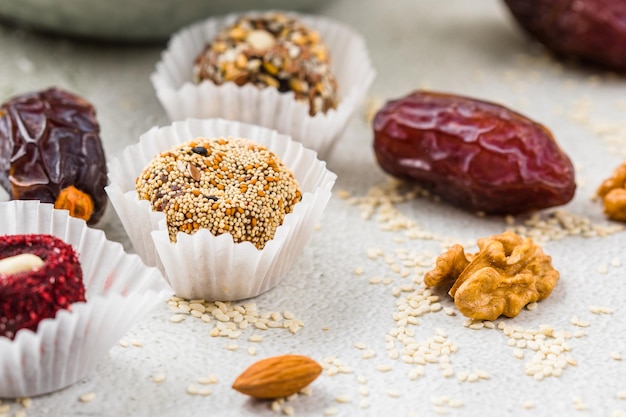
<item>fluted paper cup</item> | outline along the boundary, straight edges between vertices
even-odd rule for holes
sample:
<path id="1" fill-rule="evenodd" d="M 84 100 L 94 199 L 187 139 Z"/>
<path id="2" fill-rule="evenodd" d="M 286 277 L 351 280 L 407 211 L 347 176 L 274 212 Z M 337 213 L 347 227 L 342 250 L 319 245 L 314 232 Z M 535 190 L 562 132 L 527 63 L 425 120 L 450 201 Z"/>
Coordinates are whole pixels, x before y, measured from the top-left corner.
<path id="1" fill-rule="evenodd" d="M 289 135 L 306 147 L 315 150 L 322 158 L 326 158 L 333 146 L 344 130 L 351 116 L 364 97 L 375 76 L 374 70 L 363 38 L 347 27 L 326 18 L 301 14 L 287 13 L 302 21 L 309 27 L 318 31 L 329 50 L 332 70 L 337 80 L 339 101 L 336 109 L 310 116 L 308 104 L 295 100 L 293 93 L 281 93 L 275 88 L 260 89 L 251 85 L 238 86 L 230 82 L 218 86 L 208 80 L 194 85 L 192 70 L 196 56 L 202 51 L 206 43 L 211 42 L 220 29 L 233 23 L 240 15 L 235 14 L 208 19 L 181 30 L 172 37 L 151 78 L 156 94 L 172 121 L 190 118 L 221 118 L 261 125 Z"/>
<path id="2" fill-rule="evenodd" d="M 125 253 L 121 244 L 107 240 L 102 231 L 89 228 L 83 220 L 70 217 L 67 211 L 54 209 L 52 205 L 31 201 L 0 202 L 0 235 L 27 234 L 51 234 L 72 245 L 81 264 L 86 292 L 86 302 L 73 303 L 70 310 L 60 310 L 55 317 L 42 320 L 35 332 L 27 329 L 19 330 L 13 340 L 0 336 L 0 398 L 34 396 L 62 389 L 87 376 L 125 332 L 171 292 L 164 283 L 158 270 L 144 265 L 138 256 Z"/>
<path id="3" fill-rule="evenodd" d="M 190 119 L 167 127 L 151 129 L 141 137 L 139 143 L 128 147 L 109 163 L 109 185 L 106 190 L 137 252 L 147 264 L 159 268 L 177 295 L 185 298 L 226 301 L 254 297 L 275 286 L 285 275 L 313 233 L 316 224 L 330 198 L 336 175 L 327 169 L 325 162 L 318 160 L 315 152 L 304 147 L 287 136 L 259 126 L 217 119 Z M 279 157 L 285 165 L 291 169 L 302 191 L 302 200 L 295 205 L 293 211 L 285 216 L 283 224 L 277 228 L 275 236 L 260 251 L 250 242 L 235 243 L 230 234 L 214 235 L 204 228 L 192 235 L 178 232 L 176 243 L 170 243 L 165 213 L 152 211 L 149 201 L 139 200 L 135 187 L 135 180 L 154 157 L 176 145 L 199 137 L 207 138 L 238 137 L 246 138 L 265 146 Z"/>

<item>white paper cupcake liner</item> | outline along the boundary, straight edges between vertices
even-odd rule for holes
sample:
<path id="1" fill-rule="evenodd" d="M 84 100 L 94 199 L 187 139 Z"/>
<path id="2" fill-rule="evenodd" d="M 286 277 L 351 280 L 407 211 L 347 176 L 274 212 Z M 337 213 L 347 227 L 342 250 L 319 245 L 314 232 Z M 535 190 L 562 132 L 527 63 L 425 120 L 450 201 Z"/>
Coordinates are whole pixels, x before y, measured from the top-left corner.
<path id="1" fill-rule="evenodd" d="M 126 148 L 119 157 L 111 160 L 108 167 L 110 183 L 106 190 L 137 252 L 147 264 L 159 267 L 177 295 L 184 298 L 227 301 L 253 297 L 271 288 L 283 278 L 313 233 L 316 224 L 330 198 L 336 175 L 327 169 L 325 162 L 318 160 L 314 151 L 307 149 L 287 136 L 259 126 L 217 119 L 191 119 L 162 128 L 154 128 L 142 135 L 138 144 Z M 229 136 L 248 138 L 270 149 L 290 168 L 299 184 L 303 197 L 295 206 L 293 212 L 286 215 L 283 224 L 278 227 L 274 238 L 260 251 L 250 242 L 234 243 L 231 234 L 215 236 L 205 229 L 191 235 L 179 231 L 176 243 L 170 243 L 164 212 L 153 212 L 148 201 L 139 199 L 135 190 L 135 180 L 154 157 L 178 144 L 200 137 L 213 138 Z"/>
<path id="2" fill-rule="evenodd" d="M 329 49 L 332 69 L 338 82 L 339 105 L 325 114 L 309 115 L 308 103 L 299 102 L 294 99 L 293 93 L 281 93 L 275 88 L 260 89 L 251 85 L 238 86 L 232 82 L 218 86 L 209 81 L 194 85 L 192 77 L 195 58 L 214 37 L 221 28 L 233 23 L 239 15 L 233 14 L 203 21 L 177 32 L 171 39 L 151 78 L 156 93 L 171 120 L 183 120 L 187 118 L 221 118 L 261 125 L 289 135 L 306 147 L 317 151 L 322 158 L 326 157 L 337 140 L 343 132 L 351 116 L 364 97 L 375 76 L 366 46 L 363 38 L 347 27 L 326 18 L 300 14 L 288 13 L 318 31 Z"/>
<path id="3" fill-rule="evenodd" d="M 19 330 L 14 340 L 0 336 L 0 398 L 34 396 L 51 392 L 67 387 L 88 375 L 113 345 L 117 343 L 124 333 L 170 293 L 157 269 L 146 267 L 138 256 L 126 254 L 119 243 L 108 241 L 102 231 L 89 228 L 84 221 L 69 216 L 67 211 L 54 209 L 52 205 L 31 201 L 0 202 L 0 235 L 15 234 L 51 234 L 72 245 L 78 256 L 82 267 L 87 301 L 72 304 L 71 310 L 60 310 L 55 317 L 41 320 L 36 332 L 26 329 Z"/>

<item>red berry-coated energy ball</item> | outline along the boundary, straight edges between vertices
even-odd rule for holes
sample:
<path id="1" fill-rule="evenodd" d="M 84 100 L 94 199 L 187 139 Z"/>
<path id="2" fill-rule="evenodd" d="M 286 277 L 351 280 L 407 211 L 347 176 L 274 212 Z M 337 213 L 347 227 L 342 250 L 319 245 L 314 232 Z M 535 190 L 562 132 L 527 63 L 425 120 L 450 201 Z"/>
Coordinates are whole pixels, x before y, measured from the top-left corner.
<path id="1" fill-rule="evenodd" d="M 46 318 L 53 318 L 59 309 L 69 309 L 72 303 L 85 301 L 85 293 L 82 270 L 76 254 L 72 246 L 53 236 L 40 234 L 30 234 L 26 235 L 12 235 L 0 236 L 0 337 L 4 336 L 13 339 L 18 331 L 25 328 L 35 331 L 40 321 Z"/>

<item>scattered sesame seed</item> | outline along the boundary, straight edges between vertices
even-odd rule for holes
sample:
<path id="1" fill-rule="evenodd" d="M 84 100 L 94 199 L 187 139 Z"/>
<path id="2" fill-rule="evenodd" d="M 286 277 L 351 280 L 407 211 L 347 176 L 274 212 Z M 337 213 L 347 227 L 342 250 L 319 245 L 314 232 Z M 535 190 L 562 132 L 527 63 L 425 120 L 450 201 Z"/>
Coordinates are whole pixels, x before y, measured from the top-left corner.
<path id="1" fill-rule="evenodd" d="M 525 409 L 530 409 L 534 408 L 536 404 L 532 401 L 531 400 L 527 400 L 522 403 L 522 407 Z"/>
<path id="2" fill-rule="evenodd" d="M 185 316 L 181 314 L 177 314 L 170 317 L 170 321 L 174 323 L 179 323 L 185 320 Z"/>
<path id="3" fill-rule="evenodd" d="M 463 406 L 464 405 L 462 401 L 457 399 L 451 399 L 449 402 L 449 406 L 453 408 L 459 408 Z"/>
<path id="4" fill-rule="evenodd" d="M 622 359 L 622 357 L 620 353 L 618 352 L 612 351 L 614 352 L 610 352 L 610 355 L 611 359 L 618 361 L 621 361 Z"/>
<path id="5" fill-rule="evenodd" d="M 380 372 L 388 372 L 392 370 L 392 366 L 388 364 L 379 364 L 376 369 Z"/>
<path id="6" fill-rule="evenodd" d="M 153 382 L 158 384 L 164 382 L 166 378 L 166 375 L 164 374 L 158 374 L 154 376 L 152 380 L 153 380 Z"/>
<path id="7" fill-rule="evenodd" d="M 370 402 L 369 398 L 362 398 L 359 402 L 359 406 L 361 409 L 365 409 L 369 407 L 370 406 Z"/>
<path id="8" fill-rule="evenodd" d="M 338 409 L 334 407 L 328 407 L 330 408 L 326 408 L 323 413 L 325 417 L 326 416 L 333 416 L 337 414 L 338 413 Z"/>
<path id="9" fill-rule="evenodd" d="M 140 340 L 136 339 L 132 339 L 131 342 L 132 345 L 136 347 L 143 347 L 143 343 Z"/>
<path id="10" fill-rule="evenodd" d="M 598 273 L 602 275 L 606 275 L 608 272 L 608 268 L 607 266 L 603 264 L 598 267 Z"/>
<path id="11" fill-rule="evenodd" d="M 389 389 L 386 392 L 387 395 L 391 398 L 399 398 L 400 396 L 399 392 L 395 390 Z"/>
<path id="12" fill-rule="evenodd" d="M 79 401 L 83 403 L 89 403 L 93 401 L 96 397 L 96 393 L 94 392 L 88 392 L 90 393 L 86 393 L 79 396 Z"/>
<path id="13" fill-rule="evenodd" d="M 626 390 L 620 390 L 622 391 L 618 391 L 617 395 L 617 399 L 622 400 L 626 400 Z"/>
<path id="14" fill-rule="evenodd" d="M 345 404 L 343 403 L 348 403 L 352 402 L 352 398 L 350 396 L 346 395 L 340 395 L 334 398 L 337 403 Z"/>
<path id="15" fill-rule="evenodd" d="M 186 389 L 187 394 L 190 395 L 197 395 L 199 392 L 197 386 L 193 384 L 189 384 Z"/>
<path id="16" fill-rule="evenodd" d="M 282 409 L 283 414 L 287 416 L 293 416 L 295 412 L 294 408 L 292 406 L 288 405 Z"/>
<path id="17" fill-rule="evenodd" d="M 238 350 L 239 348 L 240 347 L 236 344 L 228 344 L 230 345 L 226 345 L 226 349 L 232 351 Z"/>
<path id="18" fill-rule="evenodd" d="M 125 340 L 121 340 L 117 343 L 122 347 L 125 348 L 130 346 L 129 342 L 128 342 Z"/>

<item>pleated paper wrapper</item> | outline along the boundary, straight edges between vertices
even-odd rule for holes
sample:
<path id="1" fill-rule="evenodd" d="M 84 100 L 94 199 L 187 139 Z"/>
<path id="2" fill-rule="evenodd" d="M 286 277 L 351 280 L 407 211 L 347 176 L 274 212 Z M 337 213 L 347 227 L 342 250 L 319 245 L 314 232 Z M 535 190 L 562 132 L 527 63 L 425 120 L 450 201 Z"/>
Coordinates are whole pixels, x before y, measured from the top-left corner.
<path id="1" fill-rule="evenodd" d="M 110 184 L 106 190 L 137 252 L 148 265 L 158 267 L 178 296 L 193 299 L 228 301 L 254 297 L 272 288 L 283 278 L 310 238 L 330 197 L 337 176 L 326 168 L 326 163 L 318 159 L 315 152 L 304 147 L 287 136 L 259 126 L 217 119 L 191 119 L 161 128 L 154 128 L 143 135 L 138 144 L 130 146 L 108 164 Z M 207 138 L 230 137 L 243 137 L 265 146 L 276 154 L 292 171 L 302 191 L 302 200 L 295 205 L 293 211 L 285 216 L 283 224 L 277 228 L 275 236 L 260 251 L 250 242 L 235 243 L 229 233 L 215 236 L 205 228 L 191 235 L 179 231 L 176 244 L 170 242 L 164 213 L 152 211 L 149 201 L 139 200 L 135 187 L 135 180 L 154 157 L 176 145 L 200 137 Z"/>
<path id="2" fill-rule="evenodd" d="M 282 94 L 275 88 L 260 89 L 252 85 L 238 86 L 230 81 L 219 86 L 209 81 L 193 84 L 193 65 L 196 57 L 204 48 L 206 43 L 211 42 L 220 29 L 233 23 L 239 15 L 235 14 L 208 19 L 181 30 L 172 37 L 151 78 L 158 98 L 172 121 L 194 118 L 221 118 L 255 124 L 271 128 L 288 135 L 305 146 L 318 152 L 321 158 L 326 158 L 343 132 L 350 118 L 362 101 L 375 77 L 375 73 L 363 38 L 348 27 L 326 18 L 288 12 L 309 27 L 318 31 L 329 49 L 332 70 L 337 80 L 339 101 L 336 109 L 310 116 L 308 103 L 295 100 L 292 92 Z"/>
<path id="3" fill-rule="evenodd" d="M 144 265 L 138 256 L 125 253 L 121 244 L 107 240 L 103 231 L 89 228 L 83 220 L 70 217 L 67 211 L 54 209 L 51 204 L 43 204 L 36 201 L 21 201 L 0 202 L 0 235 L 15 234 L 48 234 L 53 235 L 72 245 L 77 254 L 82 267 L 87 301 L 71 304 L 71 310 L 60 310 L 55 317 L 42 320 L 35 332 L 25 329 L 18 331 L 14 340 L 0 336 L 0 398 L 34 396 L 51 392 L 67 387 L 88 375 L 128 330 L 157 304 L 163 301 L 171 291 L 165 284 L 159 271 Z"/>

